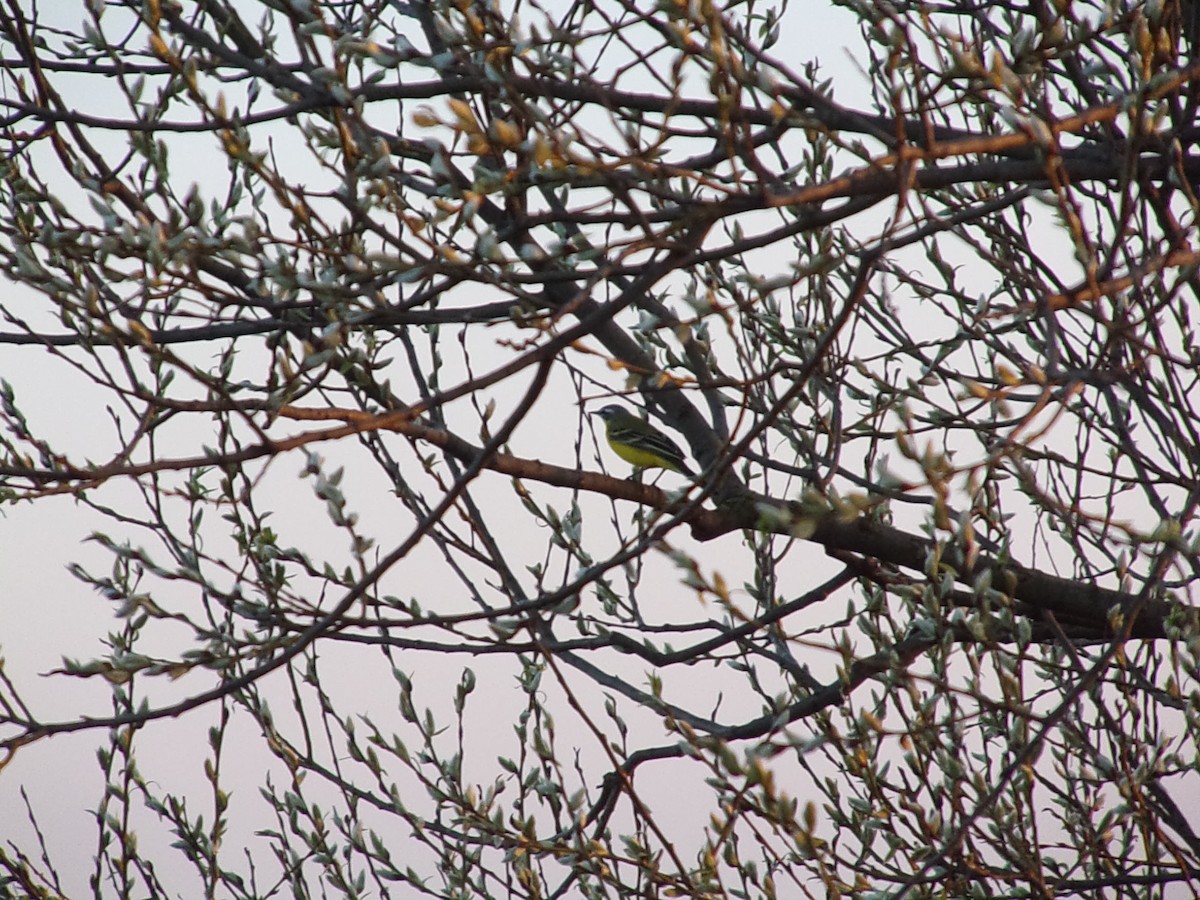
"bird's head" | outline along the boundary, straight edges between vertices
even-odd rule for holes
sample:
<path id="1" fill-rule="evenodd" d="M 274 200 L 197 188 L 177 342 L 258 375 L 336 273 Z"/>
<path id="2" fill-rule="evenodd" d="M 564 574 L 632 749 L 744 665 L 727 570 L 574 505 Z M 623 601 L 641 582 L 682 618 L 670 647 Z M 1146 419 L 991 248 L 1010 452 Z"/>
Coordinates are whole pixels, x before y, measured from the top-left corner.
<path id="1" fill-rule="evenodd" d="M 632 414 L 622 407 L 615 404 L 609 404 L 591 413 L 591 415 L 597 416 L 606 421 L 632 416 Z"/>

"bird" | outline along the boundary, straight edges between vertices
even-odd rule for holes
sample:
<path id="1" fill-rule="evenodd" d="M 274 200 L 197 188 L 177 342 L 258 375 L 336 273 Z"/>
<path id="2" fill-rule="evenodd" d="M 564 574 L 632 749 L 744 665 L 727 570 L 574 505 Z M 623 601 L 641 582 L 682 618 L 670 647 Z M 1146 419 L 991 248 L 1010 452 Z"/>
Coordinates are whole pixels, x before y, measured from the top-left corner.
<path id="1" fill-rule="evenodd" d="M 675 442 L 661 431 L 619 405 L 611 404 L 591 413 L 605 421 L 607 442 L 619 457 L 633 465 L 635 469 L 662 468 L 690 476 L 695 475 L 685 461 L 683 452 Z"/>

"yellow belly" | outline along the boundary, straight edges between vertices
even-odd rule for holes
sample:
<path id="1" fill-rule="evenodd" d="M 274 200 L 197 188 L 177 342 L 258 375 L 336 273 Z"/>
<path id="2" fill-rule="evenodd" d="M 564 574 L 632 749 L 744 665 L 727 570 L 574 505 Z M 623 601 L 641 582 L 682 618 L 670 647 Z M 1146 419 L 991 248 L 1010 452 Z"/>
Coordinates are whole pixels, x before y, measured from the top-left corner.
<path id="1" fill-rule="evenodd" d="M 675 464 L 649 451 L 629 445 L 613 443 L 612 448 L 619 457 L 637 467 L 642 468 L 651 468 L 658 467 L 682 473 L 681 469 Z"/>

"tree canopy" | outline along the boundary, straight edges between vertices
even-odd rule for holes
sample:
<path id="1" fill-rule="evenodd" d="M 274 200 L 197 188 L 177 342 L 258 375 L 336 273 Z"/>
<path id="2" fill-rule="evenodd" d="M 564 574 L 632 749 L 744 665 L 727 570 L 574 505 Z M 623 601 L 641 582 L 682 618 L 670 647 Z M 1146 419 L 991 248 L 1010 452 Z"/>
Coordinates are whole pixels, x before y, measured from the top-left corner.
<path id="1" fill-rule="evenodd" d="M 0 7 L 0 268 L 0 543 L 7 544 L 0 681 L 1 896 L 101 896 L 770 897 L 1189 897 L 1200 889 L 1200 825 L 1192 809 L 1200 763 L 1200 623 L 1196 608 L 1200 474 L 1197 200 L 1200 23 L 1191 2 L 765 2 L 761 0 L 96 0 L 80 6 L 6 0 Z M 612 402 L 638 412 L 684 447 L 696 475 L 629 471 L 588 414 Z M 73 814 L 52 812 L 63 783 L 73 785 Z"/>

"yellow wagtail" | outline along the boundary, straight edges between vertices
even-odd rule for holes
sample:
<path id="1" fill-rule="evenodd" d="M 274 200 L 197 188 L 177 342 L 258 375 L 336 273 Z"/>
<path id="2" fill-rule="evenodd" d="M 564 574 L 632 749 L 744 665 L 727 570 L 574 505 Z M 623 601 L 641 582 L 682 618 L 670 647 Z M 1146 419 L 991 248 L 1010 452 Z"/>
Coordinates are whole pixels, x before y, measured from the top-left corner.
<path id="1" fill-rule="evenodd" d="M 614 452 L 637 469 L 652 468 L 662 468 L 690 476 L 695 475 L 685 462 L 684 454 L 676 443 L 661 431 L 619 405 L 610 404 L 592 413 L 605 421 L 607 441 Z"/>

